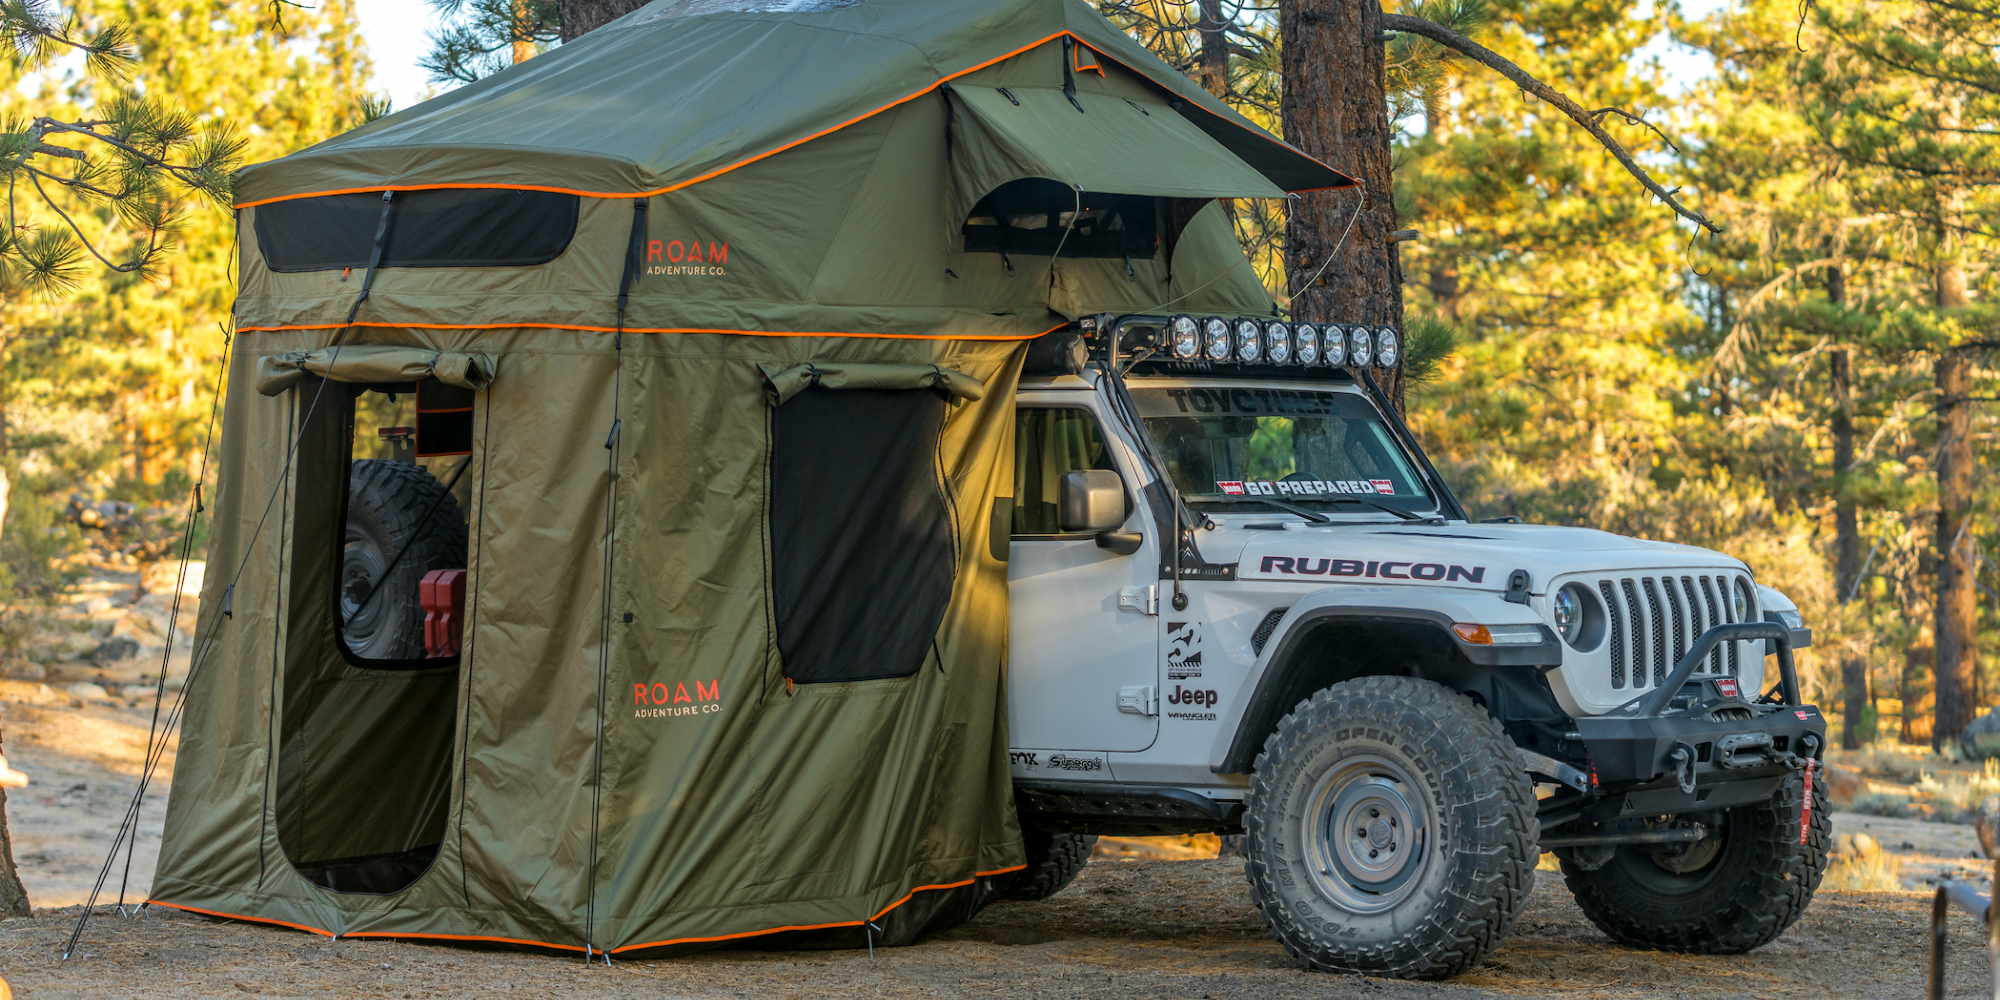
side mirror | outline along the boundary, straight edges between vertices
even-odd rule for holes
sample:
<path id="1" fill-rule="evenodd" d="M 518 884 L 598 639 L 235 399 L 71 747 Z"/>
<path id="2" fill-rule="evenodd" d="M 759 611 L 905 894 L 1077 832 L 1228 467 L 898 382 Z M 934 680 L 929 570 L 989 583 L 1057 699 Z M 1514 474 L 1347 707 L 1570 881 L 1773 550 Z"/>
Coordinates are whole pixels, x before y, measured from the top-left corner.
<path id="1" fill-rule="evenodd" d="M 1127 516 L 1125 490 L 1121 479 L 1116 472 L 1107 470 L 1077 470 L 1063 473 L 1060 479 L 1058 492 L 1059 526 L 1063 532 L 1092 533 L 1113 531 L 1122 525 Z"/>

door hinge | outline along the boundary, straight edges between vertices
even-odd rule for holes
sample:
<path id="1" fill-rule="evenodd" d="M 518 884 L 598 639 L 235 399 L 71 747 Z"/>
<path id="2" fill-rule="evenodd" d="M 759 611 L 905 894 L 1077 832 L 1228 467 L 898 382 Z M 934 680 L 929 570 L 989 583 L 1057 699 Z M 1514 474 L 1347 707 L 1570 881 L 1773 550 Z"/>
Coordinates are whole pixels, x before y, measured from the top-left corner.
<path id="1" fill-rule="evenodd" d="M 1150 615 L 1158 615 L 1158 588 L 1154 585 L 1121 588 L 1119 595 L 1119 610 Z"/>
<path id="2" fill-rule="evenodd" d="M 1118 694 L 1118 707 L 1120 712 L 1145 716 L 1158 716 L 1158 697 L 1156 688 L 1152 686 L 1131 686 L 1120 688 Z"/>

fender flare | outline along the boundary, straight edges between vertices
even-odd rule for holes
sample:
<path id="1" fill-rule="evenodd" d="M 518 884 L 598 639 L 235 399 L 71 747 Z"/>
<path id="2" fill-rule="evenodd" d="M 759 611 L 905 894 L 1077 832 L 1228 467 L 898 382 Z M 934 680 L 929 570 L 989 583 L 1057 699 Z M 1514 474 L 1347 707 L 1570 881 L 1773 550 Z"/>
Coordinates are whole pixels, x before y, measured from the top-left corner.
<path id="1" fill-rule="evenodd" d="M 1324 605 L 1294 611 L 1288 617 L 1283 637 L 1268 647 L 1252 693 L 1236 716 L 1227 747 L 1211 761 L 1211 769 L 1218 773 L 1249 773 L 1267 732 L 1254 731 L 1250 720 L 1261 717 L 1287 686 L 1288 672 L 1280 666 L 1290 661 L 1292 653 L 1319 624 L 1332 620 L 1416 624 L 1435 629 L 1477 666 L 1511 666 L 1554 667 L 1562 664 L 1561 642 L 1547 626 L 1537 623 L 1545 635 L 1541 643 L 1500 646 L 1470 644 L 1452 631 L 1453 618 L 1439 611 L 1404 607 Z"/>

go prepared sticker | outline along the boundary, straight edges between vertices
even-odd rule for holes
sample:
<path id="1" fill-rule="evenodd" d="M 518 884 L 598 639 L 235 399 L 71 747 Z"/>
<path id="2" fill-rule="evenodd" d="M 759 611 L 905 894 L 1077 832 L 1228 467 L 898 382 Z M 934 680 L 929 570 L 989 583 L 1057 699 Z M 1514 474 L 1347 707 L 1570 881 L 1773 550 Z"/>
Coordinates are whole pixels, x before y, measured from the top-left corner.
<path id="1" fill-rule="evenodd" d="M 1218 493 L 1229 496 L 1259 495 L 1266 496 L 1301 496 L 1306 497 L 1345 494 L 1396 494 L 1396 489 L 1392 480 L 1379 479 L 1375 480 L 1295 481 L 1216 481 Z"/>

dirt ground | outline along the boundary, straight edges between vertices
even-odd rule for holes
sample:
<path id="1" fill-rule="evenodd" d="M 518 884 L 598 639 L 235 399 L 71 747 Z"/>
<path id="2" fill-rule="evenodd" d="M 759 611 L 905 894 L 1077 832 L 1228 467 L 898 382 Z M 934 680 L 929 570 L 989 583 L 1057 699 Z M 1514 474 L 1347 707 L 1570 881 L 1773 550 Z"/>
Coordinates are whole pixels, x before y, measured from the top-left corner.
<path id="1" fill-rule="evenodd" d="M 716 951 L 681 959 L 586 967 L 577 959 L 372 940 L 335 942 L 302 932 L 152 909 L 135 918 L 98 915 L 71 963 L 55 960 L 79 909 L 46 911 L 31 919 L 0 922 L 0 970 L 22 998 L 255 996 L 262 997 L 798 997 L 1298 998 L 1313 997 L 1920 997 L 1924 990 L 1927 897 L 1917 893 L 1823 893 L 1785 937 L 1749 956 L 1674 957 L 1615 947 L 1586 922 L 1552 873 L 1541 873 L 1529 908 L 1507 945 L 1475 972 L 1446 984 L 1416 984 L 1305 973 L 1296 968 L 1267 934 L 1247 900 L 1239 861 L 1212 860 L 1094 862 L 1070 888 L 1045 902 L 996 904 L 967 926 L 917 946 L 879 951 L 795 952 Z M 1955 919 L 1949 977 L 1953 996 L 1977 996 L 1987 973 L 1970 918 Z"/>
<path id="2" fill-rule="evenodd" d="M 34 780 L 8 797 L 7 812 L 21 874 L 38 913 L 29 919 L 0 922 L 0 973 L 21 998 L 122 996 L 421 997 L 525 996 L 794 997 L 1145 997 L 1178 998 L 1407 996 L 1704 997 L 1919 997 L 1924 992 L 1929 889 L 1940 877 L 1963 878 L 1990 892 L 1990 872 L 1969 826 L 1836 812 L 1835 833 L 1867 833 L 1900 861 L 1903 892 L 1822 892 L 1803 920 L 1778 941 L 1750 956 L 1686 958 L 1615 947 L 1583 918 L 1552 871 L 1541 872 L 1532 902 L 1508 943 L 1478 970 L 1448 984 L 1414 984 L 1301 973 L 1268 934 L 1248 902 L 1239 859 L 1215 860 L 1216 838 L 1104 838 L 1078 882 L 1049 901 L 998 904 L 965 927 L 921 945 L 878 953 L 718 951 L 681 959 L 586 968 L 576 959 L 383 941 L 333 941 L 301 932 L 155 909 L 129 919 L 101 906 L 73 962 L 55 960 L 89 893 L 141 773 L 153 707 L 140 675 L 159 670 L 167 602 L 156 586 L 146 595 L 137 576 L 97 573 L 78 590 L 40 677 L 0 680 L 0 713 L 9 761 Z M 170 745 L 140 817 L 129 899 L 142 899 L 154 869 L 173 760 Z M 1952 995 L 1976 996 L 1987 973 L 1970 918 L 1953 918 Z M 140 654 L 108 663 L 90 656 L 102 643 L 131 636 Z M 100 902 L 114 901 L 124 871 L 122 858 Z M 170 677 L 185 670 L 177 648 Z"/>

